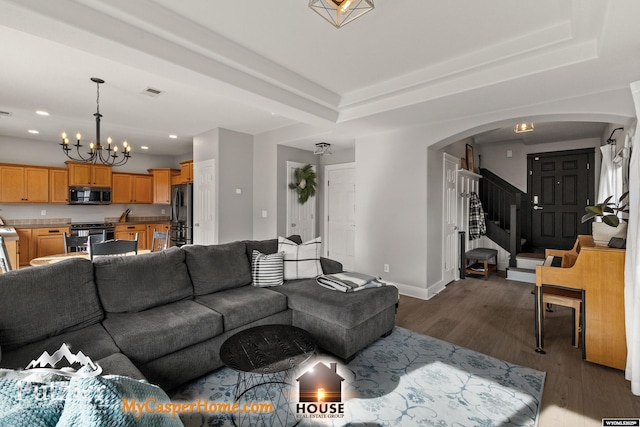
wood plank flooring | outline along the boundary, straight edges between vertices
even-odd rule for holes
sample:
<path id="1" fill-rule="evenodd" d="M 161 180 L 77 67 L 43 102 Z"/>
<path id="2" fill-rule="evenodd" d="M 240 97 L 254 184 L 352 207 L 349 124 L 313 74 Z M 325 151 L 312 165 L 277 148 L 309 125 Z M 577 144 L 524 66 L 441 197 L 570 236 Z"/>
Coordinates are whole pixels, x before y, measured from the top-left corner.
<path id="1" fill-rule="evenodd" d="M 534 285 L 506 280 L 502 271 L 497 275 L 491 275 L 488 281 L 472 278 L 451 283 L 439 294 L 428 301 L 402 296 L 396 320 L 397 325 L 422 334 L 427 335 L 520 365 L 546 372 L 539 427 L 565 426 L 601 426 L 603 417 L 640 417 L 640 397 L 632 395 L 629 383 L 624 379 L 624 372 L 583 361 L 581 350 L 572 347 L 572 309 L 555 305 L 553 313 L 547 313 L 545 328 L 545 344 L 546 356 L 535 353 L 534 320 L 534 296 L 530 293 Z"/>

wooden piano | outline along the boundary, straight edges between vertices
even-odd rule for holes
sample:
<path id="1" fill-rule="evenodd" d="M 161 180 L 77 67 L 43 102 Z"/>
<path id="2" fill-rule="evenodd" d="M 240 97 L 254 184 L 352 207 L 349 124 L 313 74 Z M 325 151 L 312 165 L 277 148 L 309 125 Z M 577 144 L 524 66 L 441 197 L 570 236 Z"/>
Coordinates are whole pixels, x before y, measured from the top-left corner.
<path id="1" fill-rule="evenodd" d="M 543 288 L 548 286 L 582 291 L 582 327 L 581 342 L 583 358 L 588 361 L 622 370 L 626 368 L 626 346 L 624 300 L 624 272 L 625 250 L 595 245 L 591 235 L 579 235 L 572 250 L 565 251 L 548 249 L 545 254 L 548 257 L 558 257 L 562 259 L 560 267 L 548 266 L 536 266 L 536 352 L 544 353 L 544 329 L 542 296 Z"/>

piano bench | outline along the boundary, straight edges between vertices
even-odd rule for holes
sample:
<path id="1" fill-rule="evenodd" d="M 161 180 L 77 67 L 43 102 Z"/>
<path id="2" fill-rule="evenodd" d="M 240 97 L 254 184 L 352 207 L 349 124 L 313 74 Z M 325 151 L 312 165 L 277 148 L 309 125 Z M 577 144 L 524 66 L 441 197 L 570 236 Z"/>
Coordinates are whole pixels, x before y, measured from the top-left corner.
<path id="1" fill-rule="evenodd" d="M 465 273 L 470 274 L 475 274 L 484 275 L 484 279 L 487 280 L 491 271 L 497 271 L 497 258 L 498 252 L 496 249 L 484 248 L 476 248 L 465 252 L 465 259 L 473 261 L 470 265 L 465 265 Z M 494 263 L 489 263 L 493 257 Z"/>
<path id="2" fill-rule="evenodd" d="M 543 287 L 541 288 L 543 295 L 543 302 L 545 305 L 550 304 L 554 304 L 575 309 L 574 310 L 574 329 L 573 346 L 579 348 L 580 318 L 582 298 L 581 292 L 565 289 L 550 287 Z M 542 314 L 546 317 L 546 310 Z"/>

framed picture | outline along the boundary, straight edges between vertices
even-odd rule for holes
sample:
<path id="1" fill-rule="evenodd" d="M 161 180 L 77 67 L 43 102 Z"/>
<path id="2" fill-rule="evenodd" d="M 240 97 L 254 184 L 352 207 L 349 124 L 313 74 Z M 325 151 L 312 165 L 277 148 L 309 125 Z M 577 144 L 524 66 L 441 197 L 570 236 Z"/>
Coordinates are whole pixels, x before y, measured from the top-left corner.
<path id="1" fill-rule="evenodd" d="M 467 164 L 466 157 L 462 157 L 461 160 L 461 167 L 463 170 L 467 170 Z"/>
<path id="2" fill-rule="evenodd" d="M 466 144 L 466 158 L 467 170 L 472 171 L 470 172 L 475 172 L 474 161 L 473 148 L 470 144 Z"/>

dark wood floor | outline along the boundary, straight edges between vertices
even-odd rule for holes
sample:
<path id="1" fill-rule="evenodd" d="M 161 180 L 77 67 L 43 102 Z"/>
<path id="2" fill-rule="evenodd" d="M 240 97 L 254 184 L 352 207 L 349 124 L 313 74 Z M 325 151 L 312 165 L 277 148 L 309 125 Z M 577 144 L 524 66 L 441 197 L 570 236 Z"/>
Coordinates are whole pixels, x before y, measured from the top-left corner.
<path id="1" fill-rule="evenodd" d="M 603 417 L 640 417 L 640 397 L 632 395 L 629 383 L 624 378 L 624 372 L 583 361 L 580 350 L 572 347 L 572 309 L 554 305 L 554 313 L 548 313 L 545 325 L 545 344 L 546 356 L 535 353 L 533 285 L 506 280 L 502 271 L 486 280 L 471 278 L 451 283 L 439 294 L 428 301 L 402 296 L 397 317 L 397 325 L 414 331 L 440 339 L 520 365 L 546 372 L 539 427 L 560 426 L 601 426 Z"/>

